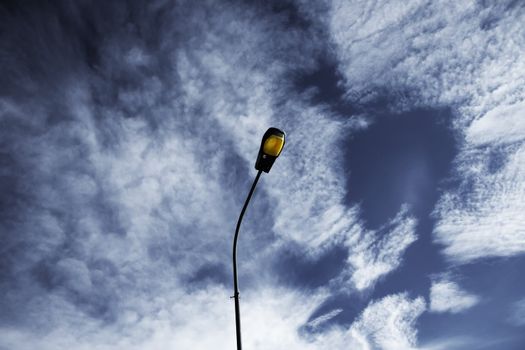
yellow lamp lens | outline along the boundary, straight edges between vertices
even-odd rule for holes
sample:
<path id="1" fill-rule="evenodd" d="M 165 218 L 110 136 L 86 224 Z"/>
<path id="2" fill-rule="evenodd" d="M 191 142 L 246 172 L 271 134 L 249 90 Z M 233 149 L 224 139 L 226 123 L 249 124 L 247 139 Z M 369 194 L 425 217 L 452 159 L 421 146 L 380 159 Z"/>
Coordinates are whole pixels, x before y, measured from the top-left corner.
<path id="1" fill-rule="evenodd" d="M 284 143 L 284 136 L 274 135 L 270 135 L 265 141 L 263 147 L 263 152 L 268 155 L 277 157 L 281 153 Z"/>

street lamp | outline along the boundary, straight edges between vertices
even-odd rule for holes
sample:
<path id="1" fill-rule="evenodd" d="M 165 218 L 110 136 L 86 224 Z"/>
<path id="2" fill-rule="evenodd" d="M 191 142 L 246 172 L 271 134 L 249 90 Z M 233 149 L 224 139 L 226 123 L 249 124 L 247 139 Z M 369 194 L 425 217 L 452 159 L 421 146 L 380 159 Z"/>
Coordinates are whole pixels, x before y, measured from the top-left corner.
<path id="1" fill-rule="evenodd" d="M 258 171 L 242 209 L 237 224 L 233 244 L 233 269 L 234 291 L 235 310 L 236 332 L 237 350 L 242 350 L 241 335 L 240 312 L 238 283 L 237 272 L 237 242 L 241 223 L 245 212 L 256 186 L 260 176 L 263 171 L 267 173 L 269 172 L 273 164 L 283 149 L 285 142 L 285 132 L 273 127 L 267 130 L 263 136 L 255 166 Z"/>

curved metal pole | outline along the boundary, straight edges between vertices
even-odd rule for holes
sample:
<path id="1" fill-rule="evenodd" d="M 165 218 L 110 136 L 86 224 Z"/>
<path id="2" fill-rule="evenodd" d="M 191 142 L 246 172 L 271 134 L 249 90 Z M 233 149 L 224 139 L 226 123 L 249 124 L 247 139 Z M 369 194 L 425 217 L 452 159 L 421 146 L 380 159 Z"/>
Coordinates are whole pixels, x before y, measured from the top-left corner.
<path id="1" fill-rule="evenodd" d="M 239 298 L 239 294 L 237 272 L 237 242 L 240 228 L 243 217 L 261 174 L 263 170 L 259 170 L 255 178 L 249 193 L 242 209 L 237 223 L 236 230 L 233 243 L 233 269 L 234 291 L 234 296 L 232 297 L 235 301 L 235 310 L 236 330 L 237 350 L 242 350 L 241 337 L 240 311 Z"/>

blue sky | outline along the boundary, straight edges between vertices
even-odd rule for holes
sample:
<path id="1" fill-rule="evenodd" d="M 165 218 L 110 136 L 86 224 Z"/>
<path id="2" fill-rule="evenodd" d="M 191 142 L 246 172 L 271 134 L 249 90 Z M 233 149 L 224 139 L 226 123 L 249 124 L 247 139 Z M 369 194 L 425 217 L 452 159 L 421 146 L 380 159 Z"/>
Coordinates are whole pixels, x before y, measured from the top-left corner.
<path id="1" fill-rule="evenodd" d="M 521 349 L 525 348 L 525 284 L 521 275 L 525 264 L 525 60 L 525 7 L 518 1 L 236 1 L 182 1 L 116 2 L 60 1 L 4 2 L 0 7 L 0 191 L 0 350 L 40 349 L 232 349 L 235 344 L 231 246 L 236 220 L 255 174 L 254 163 L 262 135 L 270 125 L 287 131 L 287 145 L 269 174 L 263 174 L 244 220 L 239 243 L 239 275 L 244 348 L 249 349 L 369 349 L 402 350 Z"/>

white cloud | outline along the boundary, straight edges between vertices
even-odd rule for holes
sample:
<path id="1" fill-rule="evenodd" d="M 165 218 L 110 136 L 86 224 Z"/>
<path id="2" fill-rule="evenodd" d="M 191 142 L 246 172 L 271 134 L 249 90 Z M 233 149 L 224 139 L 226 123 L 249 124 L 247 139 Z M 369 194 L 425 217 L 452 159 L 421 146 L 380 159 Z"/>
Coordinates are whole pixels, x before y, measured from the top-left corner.
<path id="1" fill-rule="evenodd" d="M 525 15 L 520 6 L 448 1 L 430 3 L 418 0 L 405 2 L 401 7 L 397 2 L 384 0 L 362 3 L 350 1 L 334 1 L 331 10 L 330 28 L 341 63 L 340 69 L 346 79 L 349 100 L 365 102 L 386 91 L 394 97 L 391 106 L 396 111 L 422 106 L 447 106 L 453 108 L 455 130 L 462 146 L 455 163 L 460 185 L 458 191 L 448 191 L 441 198 L 436 210 L 438 220 L 435 231 L 435 241 L 444 245 L 444 253 L 452 262 L 463 263 L 488 256 L 511 256 L 525 252 L 525 226 L 521 217 L 525 209 L 522 198 L 525 194 L 524 149 L 522 144 L 524 136 L 525 62 L 521 58 L 525 49 L 525 38 L 521 33 Z"/>
<path id="2" fill-rule="evenodd" d="M 416 220 L 409 216 L 405 207 L 391 221 L 377 232 L 368 232 L 354 245 L 350 244 L 350 249 L 351 253 L 348 258 L 349 265 L 351 266 L 351 281 L 357 290 L 363 290 L 373 285 L 379 278 L 396 269 L 401 264 L 403 255 L 406 250 L 417 238 L 415 232 Z"/>
<path id="3" fill-rule="evenodd" d="M 432 312 L 441 313 L 445 312 L 456 313 L 462 312 L 471 308 L 480 302 L 480 298 L 478 296 L 470 294 L 460 288 L 455 282 L 445 279 L 441 279 L 433 282 L 430 291 L 430 301 L 429 310 Z"/>
<path id="4" fill-rule="evenodd" d="M 460 171 L 463 179 L 459 191 L 445 194 L 440 200 L 435 213 L 439 219 L 434 232 L 436 242 L 444 245 L 444 253 L 452 262 L 463 263 L 489 256 L 511 256 L 525 252 L 525 225 L 522 218 L 522 214 L 525 210 L 523 199 L 525 195 L 525 145 L 512 145 L 504 148 L 498 156 L 505 158 L 500 160 L 503 164 L 500 168 L 494 171 L 489 170 L 491 156 L 487 150 L 473 150 L 470 154 L 465 152 L 469 157 L 463 160 Z"/>
<path id="5" fill-rule="evenodd" d="M 283 241 L 292 240 L 305 246 L 313 257 L 335 241 L 348 240 L 350 253 L 361 256 L 349 266 L 360 275 L 356 283 L 363 289 L 399 265 L 403 250 L 414 240 L 412 218 L 396 218 L 384 239 L 375 232 L 368 232 L 359 225 L 357 209 L 343 206 L 346 191 L 338 144 L 347 131 L 367 124 L 333 120 L 326 110 L 309 106 L 297 95 L 290 96 L 281 83 L 286 69 L 311 66 L 312 57 L 294 46 L 307 42 L 311 34 L 289 29 L 282 31 L 279 23 L 243 6 L 201 7 L 185 3 L 172 12 L 165 8 L 170 31 L 189 33 L 176 39 L 163 34 L 159 50 L 152 50 L 130 25 L 106 33 L 97 65 L 69 76 L 59 86 L 41 81 L 31 81 L 41 91 L 53 90 L 58 95 L 50 97 L 24 92 L 24 104 L 7 97 L 0 105 L 3 119 L 31 130 L 31 134 L 6 135 L 11 152 L 19 157 L 20 167 L 15 175 L 28 196 L 8 228 L 17 233 L 8 247 L 17 260 L 11 270 L 18 279 L 7 295 L 20 320 L 1 329 L 0 346 L 16 349 L 163 349 L 167 347 L 201 349 L 229 349 L 233 344 L 233 304 L 226 299 L 230 293 L 222 287 L 207 285 L 197 292 L 184 282 L 206 265 L 229 266 L 234 224 L 251 178 L 260 137 L 269 125 L 280 126 L 289 133 L 286 148 L 269 176 L 264 176 L 249 212 L 263 212 L 264 219 L 245 217 L 241 246 L 242 272 L 256 281 L 242 294 L 243 326 L 246 348 L 313 349 L 326 348 L 321 340 L 311 343 L 296 333 L 325 297 L 324 291 L 303 292 L 282 290 L 265 280 L 260 270 Z M 389 328 L 401 343 L 413 342 L 413 331 L 404 322 L 402 328 L 390 323 Z M 373 312 L 367 312 L 353 332 L 364 340 Z M 343 349 L 348 344 L 338 342 L 348 331 L 344 329 L 327 334 L 328 341 Z M 48 125 L 49 106 L 59 109 L 66 116 Z M 38 59 L 52 65 L 53 58 L 47 50 Z M 157 69 L 163 60 L 169 63 L 170 69 Z M 403 330 L 410 331 L 410 340 L 403 340 Z M 43 270 L 38 282 L 32 272 Z"/>
<path id="6" fill-rule="evenodd" d="M 192 293 L 170 292 L 145 303 L 138 300 L 131 300 L 131 305 L 143 307 L 147 305 L 148 309 L 126 311 L 124 316 L 117 323 L 108 325 L 89 318 L 67 305 L 61 305 L 62 298 L 48 299 L 52 307 L 60 307 L 63 313 L 58 326 L 44 336 L 36 335 L 30 330 L 0 327 L 0 346 L 21 350 L 38 348 L 44 350 L 60 350 L 64 349 L 127 350 L 141 349 L 152 350 L 169 348 L 180 349 L 230 349 L 235 343 L 235 334 L 233 314 L 233 302 L 228 300 L 228 291 L 218 287 L 209 287 Z M 381 349 L 413 349 L 416 342 L 415 320 L 425 309 L 423 298 L 410 299 L 404 294 L 392 295 L 371 303 L 349 328 L 334 326 L 324 333 L 319 333 L 308 339 L 300 335 L 298 331 L 313 311 L 326 297 L 326 293 L 308 294 L 281 288 L 264 288 L 244 294 L 241 302 L 243 339 L 244 347 L 252 349 L 324 349 L 328 347 L 336 349 L 354 348 L 358 350 Z M 334 310 L 332 316 L 341 310 Z"/>
<path id="7" fill-rule="evenodd" d="M 518 6 L 488 5 L 473 1 L 461 2 L 447 1 L 431 3 L 419 0 L 407 1 L 401 7 L 396 1 L 380 0 L 363 3 L 356 1 L 334 1 L 332 5 L 330 28 L 335 41 L 345 77 L 352 96 L 366 98 L 366 93 L 373 87 L 382 87 L 401 94 L 396 102 L 398 106 L 403 105 L 402 97 L 405 91 L 417 96 L 405 96 L 409 104 L 442 104 L 459 107 L 469 118 L 483 114 L 500 105 L 510 105 L 523 100 L 523 92 L 525 63 L 519 58 L 525 46 L 525 39 L 520 33 L 523 14 Z"/>
<path id="8" fill-rule="evenodd" d="M 491 145 L 510 144 L 521 141 L 525 138 L 525 101 L 511 105 L 498 106 L 493 109 L 481 117 L 473 121 L 466 130 L 466 139 L 469 144 L 476 146 Z"/>
<path id="9" fill-rule="evenodd" d="M 351 327 L 350 334 L 359 342 L 363 342 L 363 349 L 373 349 L 377 348 L 386 350 L 409 349 L 415 349 L 416 345 L 417 333 L 414 327 L 417 319 L 425 310 L 425 303 L 423 298 L 410 299 L 404 294 L 396 294 L 385 297 L 378 301 L 372 302 L 363 312 L 355 323 Z"/>
<path id="10" fill-rule="evenodd" d="M 522 214 L 525 210 L 523 199 L 525 195 L 525 146 L 523 142 L 523 102 L 509 107 L 497 107 L 471 124 L 466 131 L 467 144 L 458 160 L 458 174 L 462 180 L 458 191 L 446 193 L 440 200 L 435 214 L 439 219 L 435 229 L 435 240 L 445 246 L 444 252 L 449 259 L 457 263 L 463 263 L 488 256 L 512 256 L 525 252 L 525 223 L 522 218 Z"/>
<path id="11" fill-rule="evenodd" d="M 425 304 L 424 299 L 420 297 L 411 300 L 406 294 L 401 293 L 387 296 L 378 300 L 372 301 L 355 320 L 349 328 L 345 329 L 340 326 L 333 326 L 326 332 L 317 334 L 312 342 L 320 348 L 369 350 L 373 349 L 390 350 L 402 350 L 417 349 L 417 333 L 415 326 L 417 319 L 425 310 Z"/>

